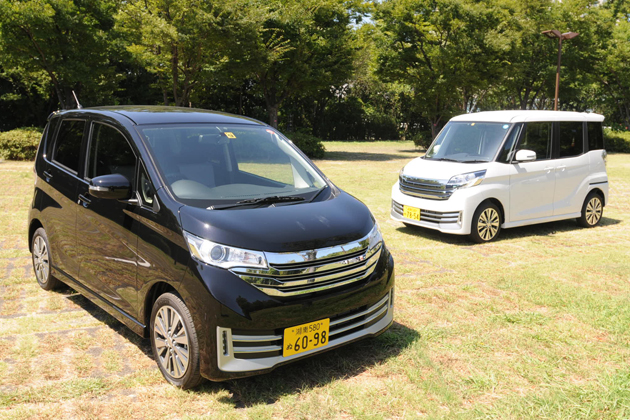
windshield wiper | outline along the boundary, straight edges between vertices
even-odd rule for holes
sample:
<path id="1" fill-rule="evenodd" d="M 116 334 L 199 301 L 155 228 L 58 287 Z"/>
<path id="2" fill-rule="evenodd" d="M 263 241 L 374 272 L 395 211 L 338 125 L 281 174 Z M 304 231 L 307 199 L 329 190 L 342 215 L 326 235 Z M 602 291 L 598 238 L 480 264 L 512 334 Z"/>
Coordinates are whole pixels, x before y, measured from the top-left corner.
<path id="1" fill-rule="evenodd" d="M 446 158 L 432 158 L 432 160 L 442 161 L 446 161 L 455 162 L 461 163 L 462 161 L 454 159 Z"/>
<path id="2" fill-rule="evenodd" d="M 460 162 L 464 163 L 487 163 L 490 161 L 484 160 L 465 160 Z"/>
<path id="3" fill-rule="evenodd" d="M 270 197 L 265 197 L 253 199 L 249 199 L 236 202 L 236 204 L 269 204 L 282 202 L 299 201 L 303 201 L 305 197 L 297 196 L 268 196 Z"/>
<path id="4" fill-rule="evenodd" d="M 271 204 L 283 202 L 287 202 L 304 201 L 304 197 L 298 196 L 270 196 L 261 198 L 242 200 L 237 202 L 233 204 L 221 205 L 214 205 L 207 208 L 207 209 L 212 210 L 216 210 L 233 208 L 247 205 L 260 204 Z"/>

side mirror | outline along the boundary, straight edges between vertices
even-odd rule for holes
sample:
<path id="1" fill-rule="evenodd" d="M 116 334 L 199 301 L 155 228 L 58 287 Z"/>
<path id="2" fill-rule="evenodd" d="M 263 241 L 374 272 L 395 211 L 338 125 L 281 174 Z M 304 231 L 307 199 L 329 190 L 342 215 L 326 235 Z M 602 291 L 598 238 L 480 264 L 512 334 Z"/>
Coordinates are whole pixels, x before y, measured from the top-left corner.
<path id="1" fill-rule="evenodd" d="M 104 175 L 93 178 L 89 186 L 89 194 L 97 198 L 105 199 L 126 200 L 130 198 L 131 194 L 131 186 L 129 180 L 124 176 L 120 174 L 111 174 L 107 175 Z"/>
<path id="2" fill-rule="evenodd" d="M 536 152 L 529 150 L 524 149 L 517 151 L 517 152 L 515 156 L 515 161 L 521 162 L 534 161 L 536 160 Z"/>

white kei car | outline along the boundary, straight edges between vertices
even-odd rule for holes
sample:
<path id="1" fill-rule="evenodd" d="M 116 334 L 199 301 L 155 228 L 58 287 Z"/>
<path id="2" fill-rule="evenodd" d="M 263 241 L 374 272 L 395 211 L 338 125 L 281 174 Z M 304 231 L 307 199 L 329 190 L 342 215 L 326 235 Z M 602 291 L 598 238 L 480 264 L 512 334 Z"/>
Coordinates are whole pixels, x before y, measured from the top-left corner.
<path id="1" fill-rule="evenodd" d="M 454 234 L 467 235 L 475 242 L 487 242 L 496 238 L 501 229 L 573 218 L 582 226 L 593 227 L 601 221 L 604 206 L 608 201 L 608 182 L 602 125 L 604 117 L 598 114 L 554 111 L 518 111 L 483 112 L 461 115 L 451 119 L 438 135 L 424 156 L 412 160 L 401 170 L 398 182 L 393 186 L 391 216 L 394 220 Z"/>

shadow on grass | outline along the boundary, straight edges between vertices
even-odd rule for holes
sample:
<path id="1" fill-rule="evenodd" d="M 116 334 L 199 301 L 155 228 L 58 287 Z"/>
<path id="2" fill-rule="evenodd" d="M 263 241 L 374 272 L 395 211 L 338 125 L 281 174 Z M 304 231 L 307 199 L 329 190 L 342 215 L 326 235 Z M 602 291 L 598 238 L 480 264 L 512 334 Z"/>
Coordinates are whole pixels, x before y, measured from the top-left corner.
<path id="1" fill-rule="evenodd" d="M 150 341 L 139 336 L 122 323 L 81 294 L 68 287 L 67 291 L 61 291 L 61 293 L 67 293 L 67 299 L 71 301 L 84 310 L 97 320 L 103 323 L 103 325 L 110 328 L 126 340 L 135 345 L 148 357 L 153 359 Z"/>
<path id="2" fill-rule="evenodd" d="M 526 237 L 545 236 L 553 235 L 558 232 L 564 232 L 585 229 L 577 224 L 574 218 L 565 220 L 531 225 L 502 230 L 495 242 Z M 432 229 L 411 225 L 405 225 L 398 228 L 398 231 L 416 236 L 420 236 L 428 239 L 450 244 L 464 246 L 470 246 L 475 244 L 464 235 L 456 235 L 444 233 Z M 612 226 L 621 223 L 621 220 L 605 217 L 601 217 L 600 226 Z"/>
<path id="3" fill-rule="evenodd" d="M 390 329 L 378 337 L 365 339 L 315 356 L 280 367 L 268 374 L 220 383 L 207 382 L 194 391 L 200 392 L 213 393 L 223 389 L 229 391 L 229 397 L 223 397 L 219 400 L 224 403 L 233 404 L 235 408 L 242 408 L 260 404 L 272 404 L 285 395 L 298 394 L 307 390 L 323 386 L 338 379 L 356 376 L 374 366 L 385 362 L 389 359 L 395 357 L 420 338 L 420 333 L 395 322 Z"/>
<path id="4" fill-rule="evenodd" d="M 340 161 L 384 161 L 395 160 L 408 159 L 411 158 L 407 155 L 390 154 L 382 153 L 358 152 L 335 151 L 325 152 L 323 160 Z"/>

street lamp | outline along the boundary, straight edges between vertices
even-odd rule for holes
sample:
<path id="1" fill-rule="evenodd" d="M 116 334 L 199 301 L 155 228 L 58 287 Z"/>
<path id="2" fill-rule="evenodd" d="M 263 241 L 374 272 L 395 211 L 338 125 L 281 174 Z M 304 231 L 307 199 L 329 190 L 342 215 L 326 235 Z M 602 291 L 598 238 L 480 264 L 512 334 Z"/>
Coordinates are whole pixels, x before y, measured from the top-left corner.
<path id="1" fill-rule="evenodd" d="M 562 33 L 557 30 L 548 30 L 541 33 L 545 35 L 550 38 L 558 38 L 558 61 L 556 77 L 555 97 L 554 106 L 554 110 L 557 111 L 559 90 L 561 59 L 562 40 L 567 39 L 565 40 L 571 39 L 578 36 L 580 34 L 573 32 Z"/>

